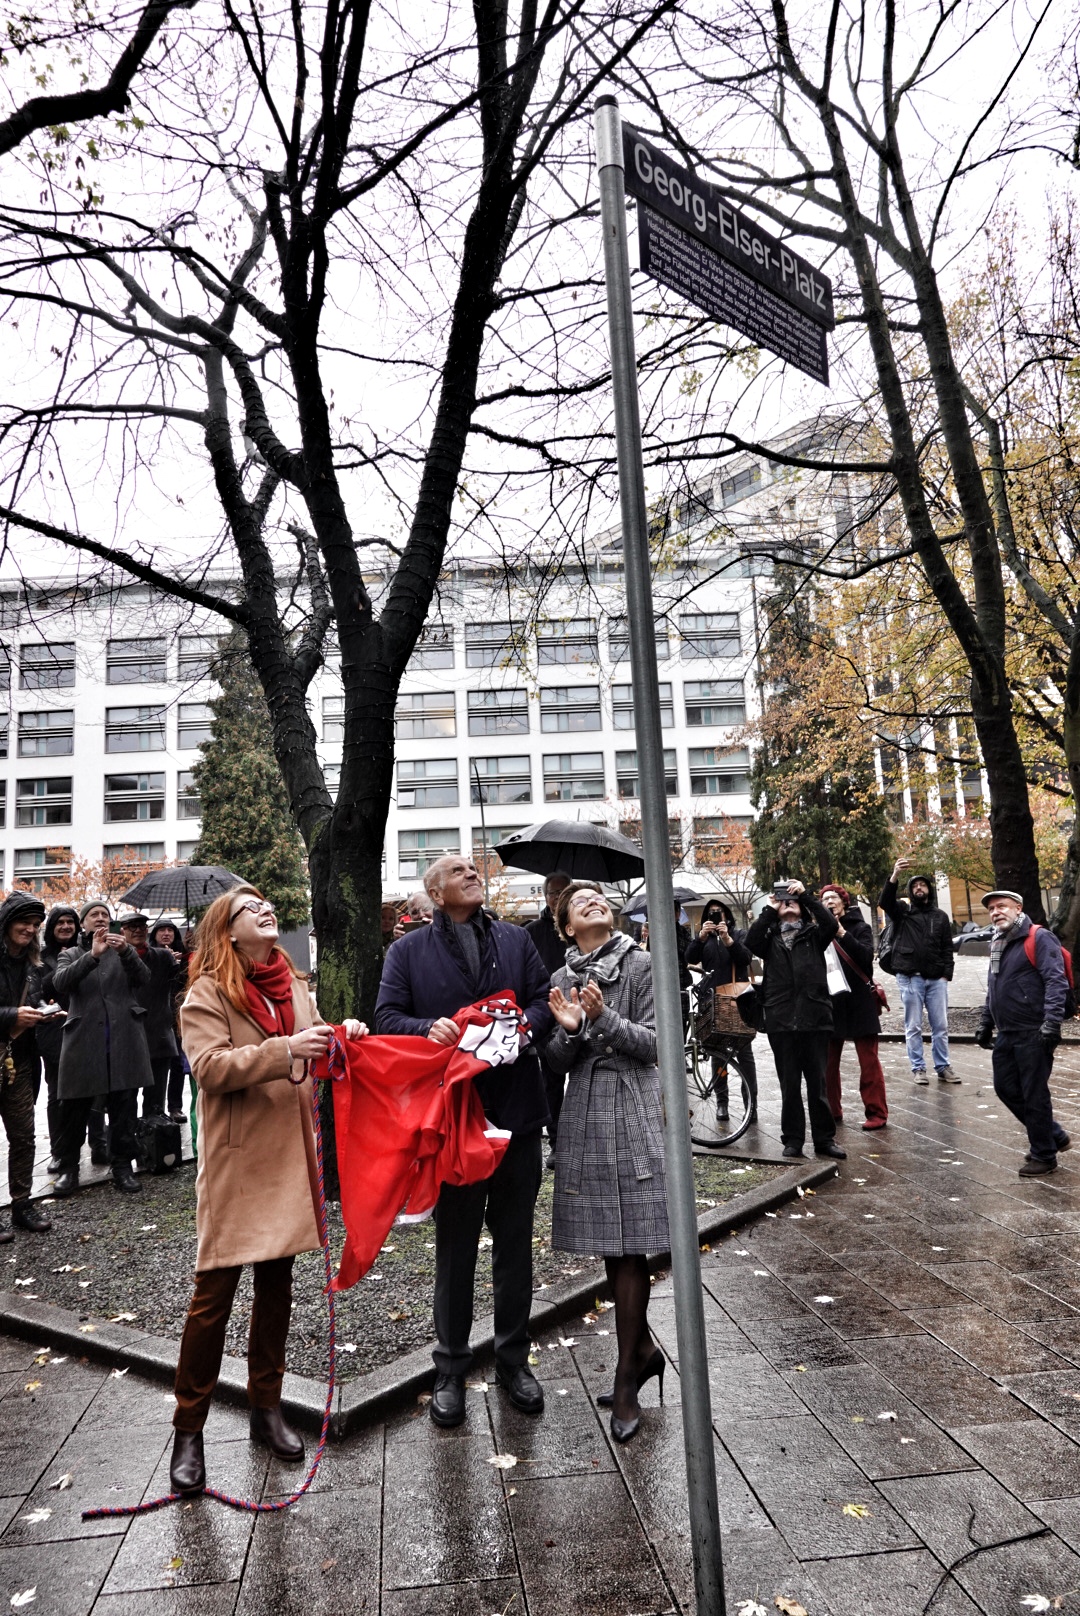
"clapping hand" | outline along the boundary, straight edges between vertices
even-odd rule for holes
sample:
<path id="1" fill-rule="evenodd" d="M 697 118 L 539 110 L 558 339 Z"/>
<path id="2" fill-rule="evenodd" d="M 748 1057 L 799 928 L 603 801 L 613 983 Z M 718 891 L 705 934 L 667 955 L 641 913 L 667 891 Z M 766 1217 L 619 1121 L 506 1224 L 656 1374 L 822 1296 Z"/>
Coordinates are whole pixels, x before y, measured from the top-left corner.
<path id="1" fill-rule="evenodd" d="M 580 1003 L 589 1021 L 594 1022 L 604 1010 L 604 1001 L 602 991 L 595 981 L 591 980 L 582 991 Z"/>
<path id="2" fill-rule="evenodd" d="M 573 987 L 569 1000 L 558 987 L 552 987 L 549 997 L 549 1005 L 556 1020 L 567 1032 L 578 1033 L 583 1026 L 584 1016 L 578 989 Z"/>

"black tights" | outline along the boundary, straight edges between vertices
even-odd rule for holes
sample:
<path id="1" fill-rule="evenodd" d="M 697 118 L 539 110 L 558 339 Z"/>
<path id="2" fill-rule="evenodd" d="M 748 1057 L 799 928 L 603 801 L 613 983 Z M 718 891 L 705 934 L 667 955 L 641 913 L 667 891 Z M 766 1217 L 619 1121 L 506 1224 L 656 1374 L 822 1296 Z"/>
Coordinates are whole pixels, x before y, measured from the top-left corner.
<path id="1" fill-rule="evenodd" d="M 637 1377 L 655 1348 L 647 1325 L 647 1312 L 650 1296 L 650 1282 L 648 1266 L 645 1255 L 626 1255 L 618 1257 L 605 1257 L 605 1266 L 614 1304 L 618 1353 L 618 1361 L 615 1375 L 613 1412 L 620 1420 L 630 1420 L 638 1414 Z"/>

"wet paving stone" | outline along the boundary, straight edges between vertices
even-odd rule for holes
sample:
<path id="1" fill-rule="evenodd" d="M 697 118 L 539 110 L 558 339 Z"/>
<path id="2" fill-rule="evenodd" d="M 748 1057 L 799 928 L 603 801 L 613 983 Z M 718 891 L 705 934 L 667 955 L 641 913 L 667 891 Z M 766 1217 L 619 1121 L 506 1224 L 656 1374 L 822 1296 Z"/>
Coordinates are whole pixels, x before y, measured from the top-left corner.
<path id="1" fill-rule="evenodd" d="M 955 1577 L 988 1616 L 1029 1608 L 1020 1602 L 1033 1594 L 1041 1594 L 1050 1601 L 1066 1595 L 1060 1608 L 1067 1610 L 1070 1594 L 1080 1586 L 1080 1557 L 1053 1535 L 984 1551 L 955 1571 Z"/>
<path id="2" fill-rule="evenodd" d="M 337 1616 L 345 1611 L 360 1616 L 378 1616 L 381 1495 L 379 1487 L 364 1488 L 306 1497 L 299 1506 L 279 1514 L 258 1516 L 235 1616 L 262 1616 L 271 1609 L 275 1616 Z"/>
<path id="3" fill-rule="evenodd" d="M 974 1369 L 941 1343 L 924 1336 L 917 1341 L 870 1338 L 861 1344 L 861 1351 L 892 1383 L 933 1420 L 944 1428 L 975 1423 L 1001 1423 L 1007 1420 L 1026 1420 L 1031 1412 L 1018 1400 L 987 1376 Z"/>
<path id="4" fill-rule="evenodd" d="M 81 1510 L 96 1507 L 120 1507 L 139 1503 L 161 1459 L 170 1432 L 153 1426 L 118 1430 L 110 1428 L 94 1432 L 81 1427 L 62 1445 L 51 1466 L 7 1529 L 2 1545 L 115 1534 L 124 1527 L 114 1519 L 82 1521 Z M 71 1486 L 59 1491 L 53 1483 L 63 1474 L 72 1477 Z M 44 1510 L 49 1513 L 44 1521 L 27 1518 Z"/>
<path id="5" fill-rule="evenodd" d="M 1065 1498 L 1080 1495 L 1080 1445 L 1044 1420 L 1030 1419 L 1022 1422 L 1012 1421 L 1007 1424 L 955 1428 L 952 1434 L 977 1462 L 988 1470 L 1021 1499 L 1042 1499 Z"/>
<path id="6" fill-rule="evenodd" d="M 835 1616 L 817 1582 L 818 1564 L 802 1566 L 778 1531 L 764 1532 L 736 1530 L 725 1534 L 722 1546 L 725 1590 L 728 1612 L 737 1612 L 743 1602 L 750 1601 L 764 1606 L 771 1616 L 777 1596 L 796 1601 L 815 1616 Z M 675 1589 L 677 1596 L 681 1590 L 683 1609 L 692 1610 L 692 1586 Z"/>
<path id="7" fill-rule="evenodd" d="M 12 1395 L 4 1400 L 2 1419 L 2 1440 L 4 1488 L 29 1493 L 77 1425 L 85 1406 L 84 1400 L 78 1396 L 46 1403 L 25 1393 Z"/>
<path id="8" fill-rule="evenodd" d="M 784 1377 L 769 1365 L 759 1353 L 739 1358 L 729 1358 L 710 1364 L 710 1384 L 714 1425 L 722 1434 L 728 1422 L 788 1414 L 795 1416 L 802 1412 L 802 1406 L 790 1389 Z"/>
<path id="9" fill-rule="evenodd" d="M 820 1320 L 811 1317 L 800 1321 L 756 1321 L 746 1324 L 746 1334 L 771 1365 L 781 1372 L 795 1370 L 798 1365 L 806 1369 L 824 1369 L 859 1363 L 858 1355 L 839 1336 Z"/>
<path id="10" fill-rule="evenodd" d="M 843 1339 L 850 1340 L 868 1336 L 920 1335 L 922 1330 L 910 1318 L 845 1269 L 839 1273 L 815 1271 L 809 1274 L 790 1278 L 787 1282 L 803 1301 L 810 1313 L 815 1314 Z"/>
<path id="11" fill-rule="evenodd" d="M 933 1272 L 946 1278 L 952 1286 L 1010 1322 L 1039 1323 L 1058 1319 L 1069 1310 L 1067 1304 L 1037 1286 L 1015 1276 L 993 1263 L 957 1262 L 935 1268 Z M 1076 1320 L 1080 1326 L 1080 1314 Z"/>
<path id="12" fill-rule="evenodd" d="M 100 1596 L 93 1608 L 93 1616 L 232 1616 L 239 1593 L 240 1582 L 231 1582 L 194 1587 L 165 1589 L 155 1592 L 143 1590 L 136 1593 L 106 1594 Z"/>
<path id="13" fill-rule="evenodd" d="M 60 1553 L 53 1545 L 41 1544 L 7 1548 L 0 1546 L 0 1609 L 9 1610 L 18 1595 L 34 1588 L 36 1597 L 26 1608 L 35 1616 L 89 1616 L 117 1549 L 118 1538 L 95 1538 L 66 1544 Z"/>
<path id="14" fill-rule="evenodd" d="M 904 1256 L 874 1252 L 847 1257 L 844 1265 L 867 1285 L 895 1307 L 904 1310 L 933 1307 L 947 1307 L 961 1300 L 960 1294 L 950 1285 L 914 1261 Z"/>
<path id="15" fill-rule="evenodd" d="M 673 1601 L 619 1477 L 599 1475 L 520 1483 L 509 1504 L 530 1616 L 612 1616 L 615 1611 L 661 1613 L 674 1610 Z M 603 1535 L 595 1529 L 603 1521 Z"/>
<path id="16" fill-rule="evenodd" d="M 517 1571 L 504 1491 L 503 1472 L 488 1463 L 497 1450 L 489 1429 L 486 1436 L 465 1426 L 448 1431 L 438 1430 L 424 1415 L 409 1426 L 396 1422 L 388 1427 L 384 1487 L 383 1582 L 391 1588 L 502 1577 Z"/>
<path id="17" fill-rule="evenodd" d="M 796 1319 L 802 1316 L 803 1308 L 799 1300 L 784 1283 L 770 1273 L 757 1273 L 752 1269 L 748 1271 L 738 1270 L 724 1276 L 723 1281 L 713 1280 L 707 1284 L 707 1289 L 732 1320 L 740 1327 L 744 1322 L 760 1319 Z"/>
<path id="18" fill-rule="evenodd" d="M 813 1568 L 814 1581 L 828 1600 L 832 1616 L 914 1616 L 925 1611 L 931 1599 L 933 1616 L 980 1616 L 980 1609 L 963 1590 L 947 1579 L 942 1587 L 943 1568 L 926 1549 L 865 1556 L 849 1556 L 826 1564 L 816 1563 Z"/>
<path id="19" fill-rule="evenodd" d="M 854 1367 L 791 1375 L 792 1389 L 870 1479 L 893 1476 L 957 1470 L 971 1465 L 970 1457 L 878 1372 L 863 1362 Z"/>
<path id="20" fill-rule="evenodd" d="M 382 1604 L 382 1616 L 491 1616 L 496 1613 L 524 1612 L 525 1606 L 521 1584 L 517 1579 L 505 1578 L 496 1580 L 443 1585 L 431 1588 L 412 1588 L 384 1593 Z"/>
<path id="21" fill-rule="evenodd" d="M 1080 1441 L 1080 1370 L 1062 1370 L 1055 1372 L 1010 1376 L 1007 1383 L 1013 1394 L 1076 1441 Z"/>
<path id="22" fill-rule="evenodd" d="M 1071 1364 L 1080 1365 L 1080 1322 L 1073 1314 L 1066 1317 L 1036 1324 L 1025 1321 L 1024 1332 Z"/>
<path id="23" fill-rule="evenodd" d="M 1041 1524 L 1034 1514 L 1015 1498 L 1001 1483 L 981 1469 L 970 1469 L 958 1474 L 914 1477 L 882 1481 L 879 1488 L 943 1565 L 951 1565 L 973 1547 L 1036 1530 Z"/>
<path id="24" fill-rule="evenodd" d="M 600 1418 L 579 1378 L 574 1379 L 564 1383 L 545 1383 L 545 1409 L 541 1417 L 528 1416 L 513 1407 L 506 1397 L 489 1395 L 489 1408 L 497 1452 L 516 1455 L 524 1476 L 534 1479 L 614 1470 L 615 1466 Z M 654 1381 L 642 1393 L 643 1403 L 655 1385 Z"/>
<path id="25" fill-rule="evenodd" d="M 979 1304 L 967 1303 L 961 1306 L 914 1312 L 912 1316 L 926 1331 L 981 1371 L 995 1378 L 1010 1377 L 1029 1371 L 1050 1370 L 1063 1367 L 1062 1360 L 1018 1327 L 1004 1321 Z"/>

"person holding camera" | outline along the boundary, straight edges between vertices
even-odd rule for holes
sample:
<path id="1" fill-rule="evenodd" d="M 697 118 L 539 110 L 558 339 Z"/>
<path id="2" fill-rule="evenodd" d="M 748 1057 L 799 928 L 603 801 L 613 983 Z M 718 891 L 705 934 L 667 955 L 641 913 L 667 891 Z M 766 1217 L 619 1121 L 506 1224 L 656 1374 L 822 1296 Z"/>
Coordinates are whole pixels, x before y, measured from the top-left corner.
<path id="1" fill-rule="evenodd" d="M 948 1035 L 948 983 L 953 977 L 955 960 L 950 919 L 937 905 L 936 882 L 931 875 L 912 874 L 907 881 L 908 900 L 898 898 L 898 884 L 902 875 L 913 868 L 914 860 L 899 857 L 878 901 L 892 927 L 891 961 L 886 967 L 884 948 L 881 953 L 882 967 L 895 973 L 904 1011 L 906 1048 L 915 1084 L 928 1085 L 922 1027 L 924 1006 L 931 1030 L 933 1063 L 939 1081 L 950 1085 L 961 1081 L 950 1065 Z"/>
<path id="2" fill-rule="evenodd" d="M 987 994 L 975 1040 L 983 1048 L 992 1050 L 994 1092 L 1026 1129 L 1030 1147 L 1018 1171 L 1021 1177 L 1037 1176 L 1057 1170 L 1057 1152 L 1070 1148 L 1070 1137 L 1054 1118 L 1049 1083 L 1055 1051 L 1060 1039 L 1069 986 L 1062 948 L 1057 938 L 1045 927 L 1035 927 L 1024 912 L 1021 894 L 1005 890 L 988 893 L 983 900 L 994 928 L 988 969 Z"/>
<path id="3" fill-rule="evenodd" d="M 0 1243 L 11 1243 L 15 1226 L 39 1234 L 51 1227 L 48 1213 L 30 1202 L 35 1151 L 35 1090 L 39 1061 L 34 1032 L 47 1016 L 41 1007 L 37 930 L 45 915 L 44 905 L 31 893 L 15 891 L 0 906 L 0 1064 L 0 1117 L 8 1140 L 8 1180 L 11 1205 L 11 1229 L 0 1228 Z"/>
<path id="4" fill-rule="evenodd" d="M 702 975 L 697 991 L 701 999 L 720 985 L 749 982 L 751 957 L 745 941 L 746 933 L 736 929 L 731 909 L 719 899 L 712 899 L 703 908 L 698 936 L 689 943 L 686 955 L 687 965 L 701 965 Z M 746 1080 L 751 1102 L 751 1124 L 757 1121 L 757 1072 L 751 1043 L 747 1041 L 738 1055 L 738 1070 Z M 729 1073 L 725 1058 L 713 1055 L 712 1064 L 718 1116 L 722 1121 L 729 1116 Z"/>
<path id="5" fill-rule="evenodd" d="M 798 880 L 776 882 L 771 896 L 746 936 L 746 947 L 765 962 L 762 994 L 766 1031 L 775 1063 L 782 1096 L 781 1131 L 784 1158 L 802 1157 L 808 1113 L 815 1154 L 845 1160 L 846 1152 L 835 1143 L 835 1122 L 827 1100 L 825 1078 L 829 1043 L 834 1027 L 824 954 L 839 930 L 835 918 Z M 801 1097 L 804 1082 L 806 1089 L 806 1111 Z"/>

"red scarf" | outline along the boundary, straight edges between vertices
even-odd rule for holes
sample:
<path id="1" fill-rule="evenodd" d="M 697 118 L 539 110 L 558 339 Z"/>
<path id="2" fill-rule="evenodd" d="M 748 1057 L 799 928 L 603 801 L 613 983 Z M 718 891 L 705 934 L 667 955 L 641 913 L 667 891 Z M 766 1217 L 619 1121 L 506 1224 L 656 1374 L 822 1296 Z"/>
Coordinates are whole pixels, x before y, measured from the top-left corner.
<path id="1" fill-rule="evenodd" d="M 254 963 L 245 984 L 250 1012 L 257 1025 L 270 1036 L 291 1036 L 295 1026 L 293 995 L 294 977 L 287 958 L 281 953 L 276 953 L 264 964 Z"/>

